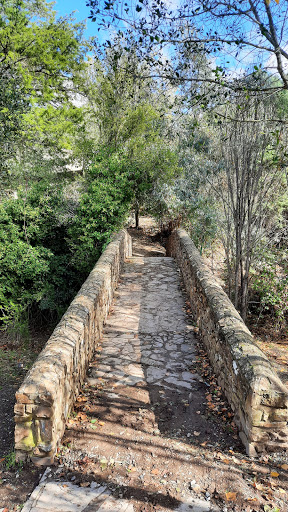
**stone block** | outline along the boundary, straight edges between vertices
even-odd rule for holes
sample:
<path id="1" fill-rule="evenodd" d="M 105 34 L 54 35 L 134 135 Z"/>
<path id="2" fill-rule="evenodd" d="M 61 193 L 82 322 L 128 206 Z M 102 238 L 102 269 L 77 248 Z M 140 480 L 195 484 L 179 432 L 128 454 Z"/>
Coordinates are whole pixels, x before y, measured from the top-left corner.
<path id="1" fill-rule="evenodd" d="M 17 391 L 15 395 L 16 397 L 17 404 L 33 404 L 34 402 L 34 400 L 30 398 L 30 397 L 23 393 L 18 392 Z"/>
<path id="2" fill-rule="evenodd" d="M 17 452 L 16 450 L 15 458 L 16 462 L 26 462 L 28 457 L 27 458 L 27 453 L 25 452 L 21 452 L 19 449 Z"/>
<path id="3" fill-rule="evenodd" d="M 25 405 L 26 404 L 20 403 L 16 403 L 14 407 L 14 412 L 17 416 L 18 415 L 24 416 L 26 414 Z"/>
<path id="4" fill-rule="evenodd" d="M 30 457 L 31 460 L 34 465 L 39 466 L 49 466 L 53 464 L 55 455 L 45 456 L 43 458 L 42 454 L 41 456 L 34 456 Z"/>
<path id="5" fill-rule="evenodd" d="M 31 434 L 31 428 L 24 425 L 22 426 L 17 425 L 17 426 L 15 429 L 15 444 L 17 444 L 25 438 L 29 437 Z"/>
<path id="6" fill-rule="evenodd" d="M 14 417 L 15 425 L 20 424 L 20 425 L 27 422 L 27 421 L 32 420 L 32 414 L 28 414 L 24 413 L 24 415 L 15 415 Z"/>
<path id="7" fill-rule="evenodd" d="M 31 404 L 27 404 L 26 406 L 25 404 L 25 408 L 26 414 L 33 414 L 34 408 L 35 410 L 35 405 Z"/>

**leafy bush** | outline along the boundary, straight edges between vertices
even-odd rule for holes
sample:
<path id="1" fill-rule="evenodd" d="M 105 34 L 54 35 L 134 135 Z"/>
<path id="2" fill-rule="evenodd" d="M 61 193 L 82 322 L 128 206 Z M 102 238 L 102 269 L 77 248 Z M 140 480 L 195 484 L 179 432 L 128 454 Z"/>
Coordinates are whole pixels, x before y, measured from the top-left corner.
<path id="1" fill-rule="evenodd" d="M 27 335 L 29 324 L 35 318 L 39 321 L 44 314 L 46 319 L 56 321 L 65 310 L 96 262 L 110 238 L 111 234 L 120 228 L 126 215 L 129 211 L 131 194 L 126 172 L 125 159 L 116 155 L 100 159 L 90 171 L 87 178 L 87 188 L 78 205 L 71 214 L 69 203 L 61 187 L 42 182 L 25 191 L 20 190 L 18 199 L 6 199 L 0 203 L 0 308 L 2 315 L 2 327 L 12 329 L 14 335 Z"/>
<path id="2" fill-rule="evenodd" d="M 276 321 L 275 325 L 276 329 L 283 328 L 285 324 L 286 318 L 288 311 L 288 274 L 284 267 L 279 265 L 279 262 L 281 262 L 282 256 L 279 251 L 266 251 L 262 260 L 256 269 L 253 269 L 251 286 L 252 291 L 258 295 L 260 301 L 259 312 L 259 316 L 263 316 L 264 313 L 269 313 Z"/>
<path id="3" fill-rule="evenodd" d="M 0 305 L 3 325 L 13 324 L 17 330 L 25 330 L 27 322 L 29 308 L 33 303 L 41 300 L 44 285 L 49 273 L 49 264 L 52 254 L 50 250 L 42 246 L 33 246 L 28 237 L 35 235 L 39 228 L 39 211 L 31 206 L 27 207 L 22 199 L 9 199 L 0 203 Z"/>
<path id="4" fill-rule="evenodd" d="M 103 249 L 109 241 L 111 234 L 120 228 L 130 209 L 131 199 L 131 192 L 126 171 L 126 160 L 117 154 L 101 158 L 99 156 L 99 160 L 89 172 L 87 189 L 81 198 L 79 207 L 76 213 L 73 223 L 69 229 L 69 244 L 73 254 L 72 259 L 72 263 L 76 270 L 82 274 L 82 278 L 84 279 L 102 253 Z"/>

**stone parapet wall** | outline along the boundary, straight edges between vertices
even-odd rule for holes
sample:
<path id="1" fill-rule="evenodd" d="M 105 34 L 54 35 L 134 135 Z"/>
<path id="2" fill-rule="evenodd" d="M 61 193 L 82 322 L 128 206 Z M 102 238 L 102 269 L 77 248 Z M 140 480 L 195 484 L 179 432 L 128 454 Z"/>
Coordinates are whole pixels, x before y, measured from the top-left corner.
<path id="1" fill-rule="evenodd" d="M 57 446 L 63 435 L 66 421 L 76 398 L 84 381 L 89 362 L 94 352 L 95 345 L 101 336 L 104 325 L 118 280 L 123 262 L 126 258 L 132 255 L 132 244 L 130 235 L 123 229 L 109 244 L 52 334 L 43 350 L 27 375 L 16 395 L 15 416 L 15 442 L 16 456 L 18 460 L 32 459 L 33 463 L 47 465 L 52 463 L 56 452 Z"/>
<path id="2" fill-rule="evenodd" d="M 198 251 L 186 232 L 182 228 L 172 232 L 168 242 L 167 254 L 175 258 L 181 270 L 187 292 L 189 296 L 201 337 L 206 347 L 210 360 L 218 379 L 219 384 L 222 388 L 235 414 L 235 421 L 239 429 L 239 435 L 249 455 L 254 456 L 261 452 L 270 451 L 280 451 L 288 448 L 288 390 L 277 376 L 265 354 L 257 347 L 250 332 L 222 288 L 209 269 L 204 263 Z"/>

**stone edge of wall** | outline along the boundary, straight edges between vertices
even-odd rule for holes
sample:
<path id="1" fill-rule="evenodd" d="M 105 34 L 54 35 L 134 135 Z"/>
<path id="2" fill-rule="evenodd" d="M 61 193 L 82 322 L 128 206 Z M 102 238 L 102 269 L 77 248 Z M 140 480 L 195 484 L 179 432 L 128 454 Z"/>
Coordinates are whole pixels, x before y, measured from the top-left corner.
<path id="1" fill-rule="evenodd" d="M 76 398 L 84 381 L 88 365 L 94 352 L 95 346 L 102 334 L 102 330 L 108 314 L 110 306 L 124 260 L 132 255 L 132 240 L 126 230 L 122 230 L 114 236 L 56 327 L 36 361 L 26 376 L 21 386 L 16 393 L 15 416 L 15 448 L 17 460 L 25 460 L 29 459 L 37 465 L 48 465 L 53 463 L 58 444 L 62 437 L 65 429 L 65 424 Z"/>
<path id="2" fill-rule="evenodd" d="M 167 248 L 167 254 L 175 258 L 182 273 L 186 289 L 190 298 L 201 337 L 207 350 L 209 358 L 221 386 L 235 414 L 235 421 L 239 429 L 239 435 L 249 455 L 254 456 L 261 452 L 288 449 L 288 391 L 275 372 L 265 354 L 257 347 L 249 330 L 224 291 L 202 259 L 196 247 L 184 229 L 176 229 L 170 236 Z"/>

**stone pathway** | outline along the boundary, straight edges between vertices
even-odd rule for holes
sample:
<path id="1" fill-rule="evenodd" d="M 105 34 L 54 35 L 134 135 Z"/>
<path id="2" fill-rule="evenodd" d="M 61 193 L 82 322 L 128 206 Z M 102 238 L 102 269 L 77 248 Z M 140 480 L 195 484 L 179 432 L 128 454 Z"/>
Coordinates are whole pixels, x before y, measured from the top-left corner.
<path id="1" fill-rule="evenodd" d="M 171 499 L 145 479 L 159 473 L 159 469 L 155 469 L 155 457 L 162 461 L 164 474 L 162 481 L 166 483 L 167 475 L 185 470 L 185 478 L 192 481 L 193 473 L 189 472 L 189 463 L 192 457 L 189 448 L 179 449 L 174 453 L 170 438 L 177 438 L 180 431 L 187 438 L 200 435 L 195 429 L 210 431 L 205 418 L 200 414 L 205 401 L 203 380 L 191 370 L 191 364 L 196 353 L 193 329 L 185 312 L 185 301 L 182 293 L 178 270 L 173 258 L 159 257 L 132 257 L 126 262 L 104 332 L 103 339 L 90 366 L 84 391 L 83 405 L 80 428 L 74 426 L 77 419 L 71 419 L 66 435 L 73 446 L 70 456 L 64 454 L 60 462 L 67 468 L 82 470 L 85 458 L 95 462 L 95 475 L 98 471 L 98 483 L 88 480 L 87 487 L 77 487 L 75 475 L 74 482 L 45 478 L 34 491 L 22 512 L 37 512 L 48 510 L 52 512 L 80 511 L 91 512 L 133 512 L 133 497 L 147 504 L 138 510 L 174 510 L 181 512 L 215 512 L 220 509 L 210 503 L 210 496 L 205 500 L 183 493 L 176 499 Z M 127 473 L 130 487 L 130 500 L 124 499 L 122 489 L 127 489 Z M 178 478 L 171 477 L 171 486 L 180 494 Z M 115 478 L 107 473 L 110 467 Z M 119 490 L 112 496 L 110 489 Z M 211 437 L 218 434 L 211 431 Z M 137 473 L 137 483 L 133 478 Z"/>
<path id="2" fill-rule="evenodd" d="M 95 384 L 95 379 L 101 378 L 117 386 L 145 386 L 151 384 L 180 392 L 184 389 L 191 391 L 193 383 L 197 382 L 200 376 L 190 373 L 191 361 L 195 355 L 194 336 L 184 311 L 184 299 L 181 292 L 178 272 L 173 258 L 152 257 L 148 258 L 132 258 L 126 263 L 120 286 L 116 293 L 114 306 L 106 326 L 103 338 L 102 350 L 96 368 L 91 367 L 88 384 Z"/>

